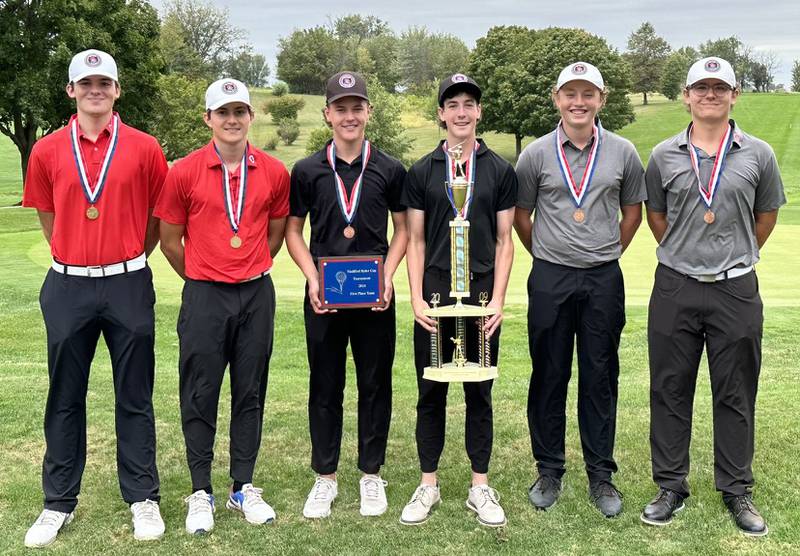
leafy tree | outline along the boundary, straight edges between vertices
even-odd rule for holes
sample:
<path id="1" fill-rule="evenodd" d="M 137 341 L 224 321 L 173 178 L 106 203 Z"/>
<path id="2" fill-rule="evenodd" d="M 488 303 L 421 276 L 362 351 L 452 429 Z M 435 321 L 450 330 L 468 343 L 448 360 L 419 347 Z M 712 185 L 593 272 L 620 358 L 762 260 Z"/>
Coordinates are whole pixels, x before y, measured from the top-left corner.
<path id="1" fill-rule="evenodd" d="M 686 77 L 689 68 L 700 56 L 694 48 L 690 47 L 682 47 L 669 55 L 663 68 L 659 92 L 669 99 L 674 101 L 679 97 L 685 85 Z"/>
<path id="2" fill-rule="evenodd" d="M 168 14 L 162 21 L 159 43 L 162 55 L 165 61 L 165 72 L 170 73 L 179 73 L 192 78 L 211 80 L 215 75 L 214 68 L 204 62 L 196 51 L 186 43 L 182 26 L 178 18 L 172 14 Z"/>
<path id="3" fill-rule="evenodd" d="M 158 101 L 154 106 L 153 118 L 154 132 L 168 160 L 174 160 L 185 156 L 190 152 L 209 142 L 210 133 L 202 118 L 205 109 L 204 96 L 207 85 L 205 80 L 195 79 L 176 73 L 163 75 L 159 79 Z"/>
<path id="4" fill-rule="evenodd" d="M 774 84 L 774 78 L 775 72 L 779 65 L 778 56 L 772 51 L 762 51 L 753 56 L 750 67 L 750 76 L 753 87 L 756 92 L 767 92 L 771 90 Z"/>
<path id="5" fill-rule="evenodd" d="M 793 65 L 792 72 L 792 81 L 791 90 L 795 92 L 800 92 L 800 60 L 795 60 Z"/>
<path id="6" fill-rule="evenodd" d="M 446 34 L 432 34 L 424 27 L 411 27 L 401 35 L 399 46 L 398 57 L 401 79 L 400 84 L 412 93 L 425 93 L 430 90 L 431 84 L 450 74 L 465 70 L 469 55 L 469 50 L 462 40 L 452 35 Z"/>
<path id="7" fill-rule="evenodd" d="M 277 56 L 277 77 L 288 84 L 293 92 L 304 94 L 320 94 L 324 92 L 326 79 L 338 71 L 335 58 L 338 46 L 337 40 L 328 28 L 319 26 L 314 28 L 295 30 L 290 36 L 279 39 L 279 52 Z"/>
<path id="8" fill-rule="evenodd" d="M 520 153 L 522 138 L 526 136 L 540 136 L 554 129 L 560 117 L 552 101 L 552 91 L 561 69 L 570 63 L 580 60 L 595 64 L 602 72 L 608 93 L 605 106 L 600 115 L 605 128 L 613 131 L 634 120 L 633 110 L 627 95 L 630 88 L 630 78 L 627 65 L 617 51 L 612 49 L 605 40 L 579 29 L 550 28 L 536 31 L 520 27 L 493 27 L 484 38 L 479 39 L 472 54 L 469 70 L 470 74 L 482 86 L 482 119 L 478 130 L 508 133 L 515 135 L 517 157 Z"/>
<path id="9" fill-rule="evenodd" d="M 700 45 L 698 48 L 701 57 L 706 57 L 713 56 L 722 58 L 729 62 L 733 67 L 740 86 L 743 88 L 752 82 L 750 76 L 752 64 L 752 49 L 735 36 L 710 40 Z"/>
<path id="10" fill-rule="evenodd" d="M 309 136 L 306 142 L 306 155 L 308 156 L 322 149 L 326 144 L 333 137 L 331 128 L 326 126 L 321 126 L 314 129 L 309 133 Z"/>
<path id="11" fill-rule="evenodd" d="M 272 87 L 272 94 L 277 97 L 283 96 L 289 93 L 289 88 L 288 84 L 282 81 L 276 81 Z"/>
<path id="12" fill-rule="evenodd" d="M 249 87 L 265 87 L 270 73 L 270 69 L 266 62 L 265 56 L 253 52 L 249 45 L 240 47 L 236 53 L 225 61 L 224 66 L 224 71 L 225 75 L 243 82 Z"/>
<path id="13" fill-rule="evenodd" d="M 628 51 L 623 55 L 630 65 L 632 77 L 632 92 L 643 93 L 643 104 L 648 105 L 647 93 L 658 90 L 662 77 L 662 70 L 671 49 L 668 43 L 656 34 L 653 25 L 646 21 L 635 31 L 629 37 L 627 45 Z"/>
<path id="14" fill-rule="evenodd" d="M 298 112 L 305 106 L 305 100 L 300 97 L 285 95 L 270 100 L 265 103 L 264 108 L 265 112 L 271 115 L 273 122 L 277 124 L 284 120 L 296 120 L 298 116 Z"/>
<path id="15" fill-rule="evenodd" d="M 393 34 L 390 29 L 388 23 L 374 16 L 362 16 L 358 14 L 350 14 L 341 17 L 335 20 L 332 25 L 332 30 L 335 35 L 342 39 L 354 38 L 360 41 L 380 36 Z"/>
<path id="16" fill-rule="evenodd" d="M 156 11 L 144 0 L 107 0 L 103 2 L 78 2 L 62 0 L 7 0 L 0 3 L 0 80 L 3 84 L 0 94 L 0 132 L 9 137 L 19 150 L 23 177 L 26 173 L 29 156 L 38 134 L 47 134 L 63 126 L 74 111 L 74 105 L 65 94 L 68 64 L 73 54 L 88 48 L 99 48 L 114 56 L 119 67 L 122 95 L 116 105 L 125 122 L 145 130 L 151 131 L 151 118 L 157 94 L 157 80 L 162 64 L 158 49 L 159 20 Z"/>

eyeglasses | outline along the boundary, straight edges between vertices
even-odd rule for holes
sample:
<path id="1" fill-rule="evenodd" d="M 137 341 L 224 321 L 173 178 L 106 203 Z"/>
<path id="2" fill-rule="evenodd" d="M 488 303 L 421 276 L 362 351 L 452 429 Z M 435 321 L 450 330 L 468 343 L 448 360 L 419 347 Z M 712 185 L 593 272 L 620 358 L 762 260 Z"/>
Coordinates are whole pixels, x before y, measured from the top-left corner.
<path id="1" fill-rule="evenodd" d="M 690 87 L 690 90 L 694 91 L 700 96 L 706 96 L 712 89 L 716 96 L 720 96 L 724 95 L 728 92 L 734 90 L 730 86 L 720 83 L 710 86 L 706 84 L 701 83 Z"/>

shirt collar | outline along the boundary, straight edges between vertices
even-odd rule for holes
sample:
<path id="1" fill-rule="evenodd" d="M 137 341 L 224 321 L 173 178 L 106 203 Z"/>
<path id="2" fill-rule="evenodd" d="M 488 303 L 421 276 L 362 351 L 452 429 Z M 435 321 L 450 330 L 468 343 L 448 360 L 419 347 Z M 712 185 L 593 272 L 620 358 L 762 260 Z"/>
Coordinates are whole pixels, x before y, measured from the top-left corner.
<path id="1" fill-rule="evenodd" d="M 560 128 L 561 136 L 561 144 L 563 145 L 568 144 L 577 150 L 582 150 L 577 147 L 574 143 L 572 143 L 565 130 L 563 126 L 563 122 L 559 121 L 558 127 Z M 584 149 L 591 146 L 594 142 L 594 133 L 589 141 Z M 595 117 L 595 124 L 600 130 L 600 123 L 599 118 Z"/>
<path id="2" fill-rule="evenodd" d="M 113 112 L 112 115 L 107 124 L 103 129 L 98 136 L 98 140 L 102 136 L 110 137 L 113 132 L 113 122 L 115 115 L 121 125 L 122 121 L 117 112 Z M 83 131 L 79 124 L 77 125 L 78 132 L 78 137 L 82 139 L 82 138 L 86 138 L 84 130 Z M 73 121 L 77 119 L 77 114 L 73 114 L 70 119 L 68 123 L 68 127 L 71 126 Z"/>
<path id="3" fill-rule="evenodd" d="M 739 148 L 741 148 L 744 138 L 744 134 L 739 127 L 735 120 L 729 118 L 729 125 L 733 125 L 733 133 L 732 144 Z M 682 133 L 678 141 L 678 147 L 688 148 L 689 142 L 689 130 L 691 126 L 691 122 L 687 127 L 684 133 Z"/>
<path id="4" fill-rule="evenodd" d="M 445 155 L 443 147 L 445 140 L 441 140 L 432 155 L 433 160 L 445 160 Z M 476 138 L 479 145 L 476 155 L 478 157 L 482 156 L 486 151 L 487 153 L 488 149 L 482 138 Z"/>
<path id="5" fill-rule="evenodd" d="M 205 151 L 205 155 L 206 163 L 209 168 L 220 167 L 222 166 L 222 162 L 216 151 L 213 139 L 203 148 Z M 248 168 L 256 168 L 257 165 L 253 150 L 250 146 L 248 141 L 247 146 L 248 155 L 247 160 Z"/>

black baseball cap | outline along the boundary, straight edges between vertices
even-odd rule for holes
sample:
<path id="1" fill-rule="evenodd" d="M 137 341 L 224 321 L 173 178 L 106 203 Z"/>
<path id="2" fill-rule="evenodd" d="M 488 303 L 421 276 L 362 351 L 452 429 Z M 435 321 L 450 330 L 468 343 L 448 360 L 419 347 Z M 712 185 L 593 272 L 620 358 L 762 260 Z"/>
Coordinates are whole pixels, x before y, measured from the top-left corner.
<path id="1" fill-rule="evenodd" d="M 355 72 L 344 71 L 336 74 L 327 81 L 326 90 L 326 102 L 327 104 L 344 97 L 351 96 L 360 98 L 369 101 L 366 82 L 362 76 Z"/>
<path id="2" fill-rule="evenodd" d="M 438 103 L 441 108 L 444 103 L 445 96 L 451 97 L 458 93 L 463 91 L 472 94 L 479 103 L 482 93 L 480 88 L 474 80 L 466 75 L 461 73 L 456 73 L 447 77 L 442 80 L 439 87 Z"/>

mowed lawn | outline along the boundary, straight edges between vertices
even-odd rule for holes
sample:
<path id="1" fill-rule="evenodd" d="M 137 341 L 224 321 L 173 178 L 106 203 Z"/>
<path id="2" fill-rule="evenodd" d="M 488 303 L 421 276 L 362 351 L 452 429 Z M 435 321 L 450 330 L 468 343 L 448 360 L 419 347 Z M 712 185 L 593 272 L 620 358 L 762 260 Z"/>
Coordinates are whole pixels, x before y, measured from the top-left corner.
<path id="1" fill-rule="evenodd" d="M 217 526 L 212 535 L 191 538 L 183 531 L 184 503 L 190 487 L 178 409 L 176 324 L 181 284 L 159 253 L 152 258 L 157 290 L 157 379 L 154 398 L 158 435 L 158 459 L 167 532 L 162 542 L 142 545 L 132 540 L 129 511 L 120 498 L 116 477 L 113 390 L 108 354 L 101 344 L 93 367 L 87 403 L 89 452 L 77 517 L 47 552 L 55 554 L 215 554 L 236 553 L 293 554 L 481 554 L 486 552 L 560 554 L 787 554 L 800 552 L 800 488 L 797 483 L 798 385 L 796 328 L 800 320 L 800 266 L 796 252 L 800 231 L 800 95 L 744 95 L 733 113 L 743 129 L 770 142 L 778 156 L 791 205 L 784 208 L 758 268 L 765 309 L 764 357 L 758 402 L 755 469 L 756 499 L 770 526 L 770 535 L 756 540 L 738 534 L 714 489 L 709 382 L 705 362 L 700 369 L 696 398 L 690 481 L 693 491 L 686 510 L 667 528 L 651 528 L 639 523 L 639 512 L 656 490 L 650 479 L 646 312 L 655 261 L 655 245 L 645 224 L 623 258 L 629 317 L 623 336 L 616 455 L 620 470 L 614 480 L 625 495 L 625 511 L 618 519 L 604 520 L 589 502 L 575 415 L 576 379 L 569 392 L 567 446 L 568 467 L 563 497 L 552 511 L 538 514 L 528 505 L 526 493 L 534 475 L 525 411 L 530 367 L 526 335 L 526 280 L 531 258 L 521 249 L 517 249 L 501 341 L 501 375 L 494 386 L 495 436 L 491 475 L 509 519 L 508 527 L 497 531 L 480 527 L 464 505 L 469 481 L 469 465 L 464 451 L 463 396 L 458 385 L 453 385 L 448 412 L 448 440 L 440 467 L 443 503 L 425 526 L 410 528 L 398 524 L 399 513 L 419 480 L 414 435 L 416 391 L 413 366 L 411 314 L 404 268 L 397 274 L 398 326 L 392 426 L 383 477 L 388 480 L 389 511 L 383 517 L 366 519 L 358 514 L 358 473 L 356 467 L 356 396 L 354 372 L 350 368 L 338 496 L 331 519 L 313 523 L 302 518 L 302 506 L 312 481 L 307 419 L 308 376 L 302 317 L 302 277 L 284 250 L 278 255 L 273 275 L 278 295 L 277 324 L 262 447 L 255 478 L 279 516 L 274 526 L 252 527 L 218 503 Z M 33 210 L 0 208 L 0 494 L 0 554 L 23 553 L 23 533 L 41 509 L 40 468 L 44 450 L 42 420 L 48 383 L 43 325 L 38 305 L 38 291 L 50 258 Z M 621 132 L 637 145 L 644 160 L 657 142 L 684 127 L 689 120 L 681 105 L 656 98 L 650 106 L 637 108 L 638 120 Z M 227 488 L 229 402 L 227 380 L 220 408 L 213 483 L 222 502 Z M 18 202 L 20 187 L 17 152 L 7 140 L 0 140 L 0 205 Z M 321 97 L 306 97 L 301 136 L 294 147 L 279 146 L 275 154 L 289 165 L 303 156 L 305 137 L 320 120 Z M 441 133 L 417 114 L 405 114 L 418 156 L 431 149 Z M 489 134 L 486 141 L 505 156 L 513 159 L 513 137 Z M 275 129 L 266 115 L 260 114 L 252 134 L 257 146 Z M 258 92 L 255 97 L 262 103 L 268 94 Z"/>

